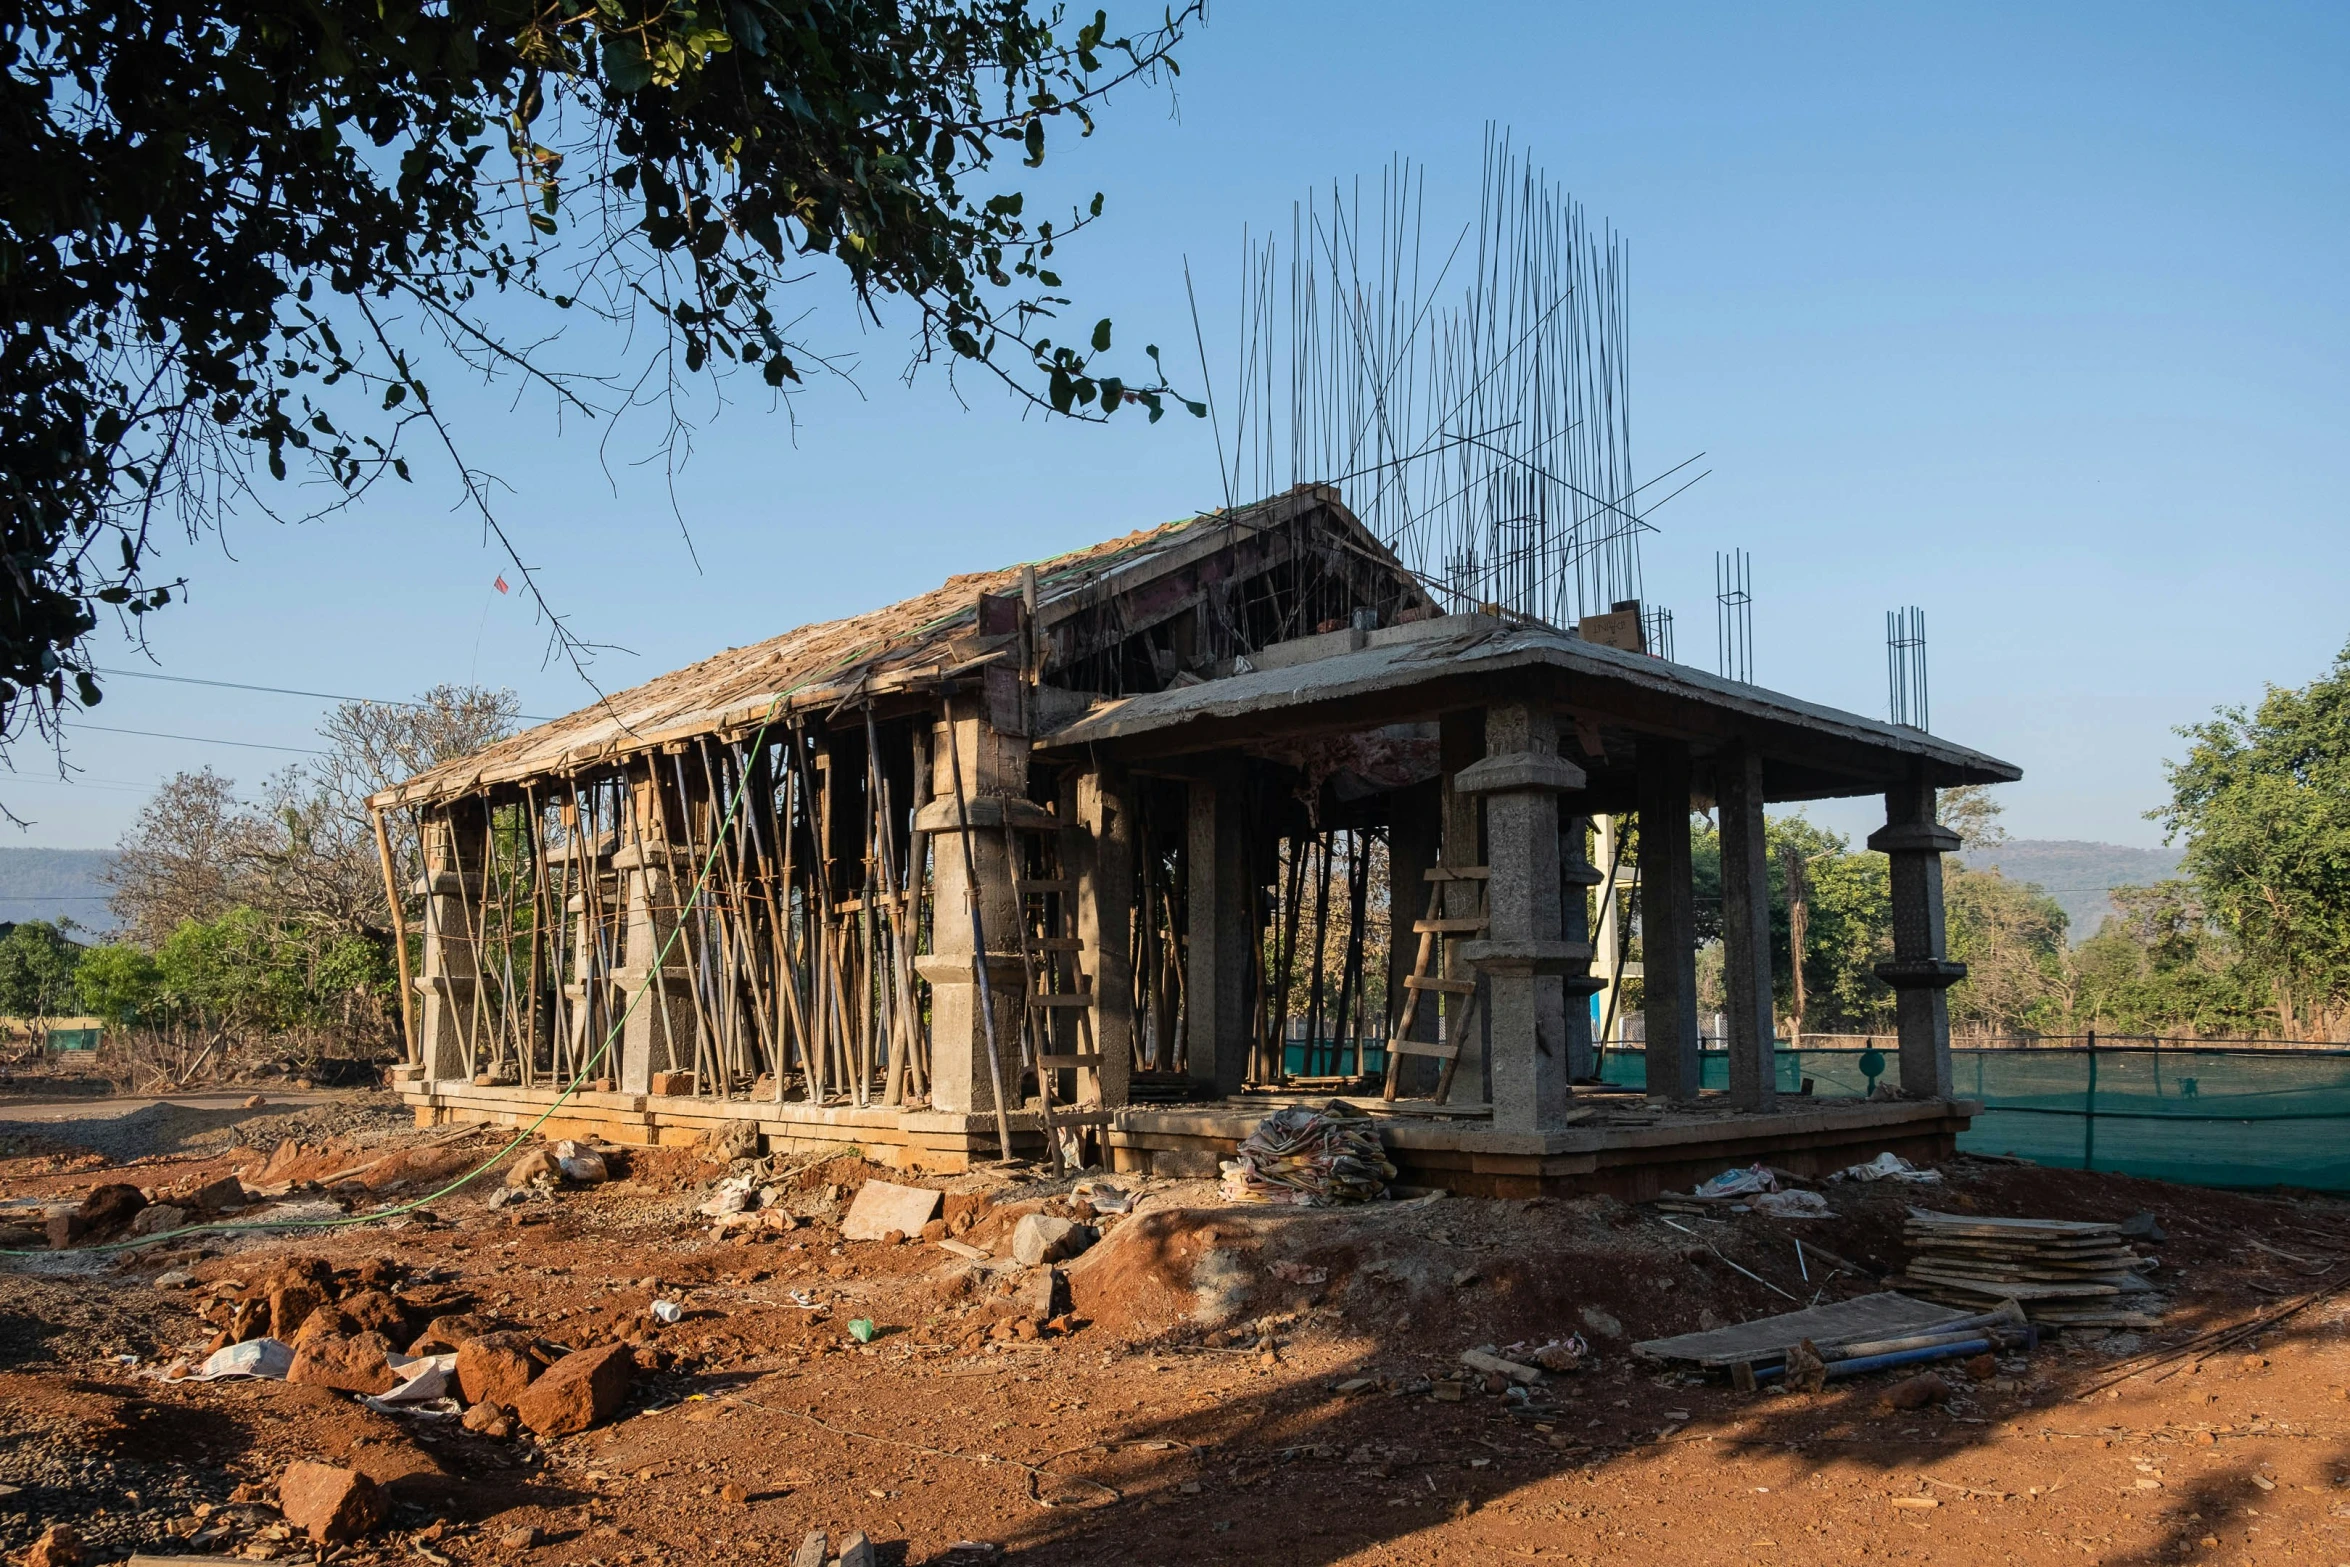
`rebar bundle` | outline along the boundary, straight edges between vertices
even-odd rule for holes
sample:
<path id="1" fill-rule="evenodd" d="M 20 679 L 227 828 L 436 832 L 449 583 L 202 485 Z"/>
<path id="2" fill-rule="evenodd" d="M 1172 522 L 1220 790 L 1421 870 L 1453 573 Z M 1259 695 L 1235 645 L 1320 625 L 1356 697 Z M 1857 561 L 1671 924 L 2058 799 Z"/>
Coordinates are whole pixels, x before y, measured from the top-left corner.
<path id="1" fill-rule="evenodd" d="M 1497 129 L 1488 129 L 1476 214 L 1450 238 L 1428 245 L 1427 174 L 1403 158 L 1392 162 L 1369 193 L 1361 181 L 1313 193 L 1294 208 L 1286 251 L 1275 237 L 1244 236 L 1234 445 L 1228 454 L 1228 497 L 1272 493 L 1286 483 L 1333 482 L 1360 519 L 1455 610 L 1494 605 L 1558 624 L 1642 597 L 1640 535 L 1648 531 L 1631 465 L 1627 247 Z"/>

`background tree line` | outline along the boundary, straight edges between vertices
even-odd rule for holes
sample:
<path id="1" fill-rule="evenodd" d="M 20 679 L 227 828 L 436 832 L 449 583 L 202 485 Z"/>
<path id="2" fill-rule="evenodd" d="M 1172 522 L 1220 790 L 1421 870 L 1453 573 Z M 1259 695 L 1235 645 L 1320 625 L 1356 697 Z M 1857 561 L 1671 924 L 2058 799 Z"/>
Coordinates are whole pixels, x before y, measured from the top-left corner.
<path id="1" fill-rule="evenodd" d="M 1976 1033 L 2276 1037 L 2350 1042 L 2350 647 L 2323 677 L 2302 688 L 2272 687 L 2255 707 L 2230 707 L 2180 731 L 2187 755 L 2166 767 L 2171 800 L 2150 814 L 2185 851 L 2180 877 L 2112 891 L 2116 912 L 2075 945 L 2063 910 L 2037 886 L 1947 859 L 1945 885 L 1951 955 L 1969 964 L 1969 977 L 1949 993 L 1954 1028 Z M 1886 1033 L 1892 1029 L 1892 996 L 1872 971 L 1891 951 L 1886 859 L 1794 814 L 1769 822 L 1775 977 L 1782 1033 Z M 2003 842 L 1998 803 L 1983 788 L 1945 791 L 1940 814 L 1972 850 Z M 1709 827 L 1698 834 L 1699 907 L 1719 910 L 1719 847 Z M 1719 976 L 1717 947 L 1702 976 Z"/>
<path id="2" fill-rule="evenodd" d="M 231 1047 L 307 1034 L 329 1054 L 366 1054 L 398 1043 L 400 1028 L 392 923 L 367 798 L 371 793 L 513 732 L 518 710 L 513 692 L 441 685 L 411 704 L 351 703 L 336 708 L 321 726 L 322 756 L 272 776 L 250 797 L 210 767 L 175 775 L 159 787 L 120 842 L 108 879 L 117 931 L 106 943 L 82 947 L 54 925 L 28 921 L 0 938 L 0 1013 L 32 1019 L 82 1013 L 149 1036 L 181 1060 L 177 1073 Z M 420 873 L 414 844 L 395 831 L 396 873 L 405 886 Z"/>

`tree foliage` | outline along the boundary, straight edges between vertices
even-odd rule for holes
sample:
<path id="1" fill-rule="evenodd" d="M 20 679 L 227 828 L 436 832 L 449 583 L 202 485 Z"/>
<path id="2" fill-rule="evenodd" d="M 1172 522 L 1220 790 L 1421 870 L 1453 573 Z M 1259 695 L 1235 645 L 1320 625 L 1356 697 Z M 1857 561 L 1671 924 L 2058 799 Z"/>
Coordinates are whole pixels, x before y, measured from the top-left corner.
<path id="1" fill-rule="evenodd" d="M 152 955 L 130 944 L 112 943 L 91 948 L 83 956 L 75 972 L 75 988 L 79 1006 L 85 1013 L 121 1027 L 161 1020 L 160 997 L 163 977 Z"/>
<path id="2" fill-rule="evenodd" d="M 337 503 L 408 467 L 403 441 L 415 431 L 452 461 L 465 497 L 496 531 L 486 485 L 434 402 L 426 366 L 520 375 L 576 415 L 602 415 L 738 366 L 787 393 L 820 358 L 793 338 L 804 311 L 785 297 L 792 285 L 832 269 L 868 319 L 893 299 L 910 311 L 917 361 L 939 355 L 987 369 L 1057 412 L 1103 418 L 1131 401 L 1158 417 L 1166 389 L 1155 368 L 1130 384 L 1096 367 L 1111 345 L 1108 321 L 1063 331 L 1055 247 L 1101 211 L 1101 197 L 1056 220 L 996 174 L 1003 154 L 1037 168 L 1056 124 L 1084 128 L 1114 86 L 1165 70 L 1195 4 L 1130 37 L 1016 0 L 603 0 L 564 6 L 532 0 L 256 0 L 233 8 L 180 0 L 0 0 L 0 116 L 11 155 L 0 165 L 0 523 L 12 569 L 0 587 L 0 731 L 101 699 L 82 644 L 106 606 L 134 618 L 166 605 L 179 585 L 152 578 L 158 528 L 202 529 L 269 480 L 322 478 Z M 501 298 L 602 317 L 622 359 L 575 376 L 545 357 L 554 328 L 489 306 Z"/>
<path id="3" fill-rule="evenodd" d="M 2344 648 L 2326 676 L 2301 689 L 2271 687 L 2256 708 L 2224 707 L 2211 720 L 2179 730 L 2191 743 L 2187 756 L 2167 769 L 2173 799 L 2152 814 L 2174 839 L 2185 839 L 2184 872 L 2206 917 L 2233 940 L 2240 959 L 2265 983 L 2282 1026 L 2330 1036 L 2350 1021 L 2350 647 Z"/>
<path id="4" fill-rule="evenodd" d="M 518 707 L 511 691 L 444 685 L 407 704 L 352 703 L 337 708 L 322 725 L 325 755 L 269 779 L 256 800 L 239 795 L 234 781 L 209 770 L 177 775 L 161 786 L 120 843 L 112 870 L 113 907 L 126 939 L 88 955 L 79 982 L 85 1006 L 121 1023 L 184 1023 L 241 1034 L 331 1023 L 380 1032 L 396 1027 L 393 935 L 367 796 L 432 765 L 478 749 L 512 732 Z M 395 836 L 396 877 L 412 880 L 417 867 L 413 845 Z"/>
<path id="5" fill-rule="evenodd" d="M 0 1014 L 28 1020 L 70 1015 L 76 1000 L 75 971 L 83 949 L 51 922 L 29 921 L 13 925 L 0 940 Z"/>

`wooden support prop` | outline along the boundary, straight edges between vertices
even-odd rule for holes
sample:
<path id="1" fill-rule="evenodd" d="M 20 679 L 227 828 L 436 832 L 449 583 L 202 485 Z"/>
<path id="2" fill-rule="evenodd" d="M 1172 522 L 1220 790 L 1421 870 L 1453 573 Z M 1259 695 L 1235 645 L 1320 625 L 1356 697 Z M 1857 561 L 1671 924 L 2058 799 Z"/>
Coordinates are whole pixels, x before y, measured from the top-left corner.
<path id="1" fill-rule="evenodd" d="M 395 947 L 400 994 L 400 1017 L 407 1061 L 412 1064 L 420 1061 L 414 1023 L 410 1009 L 414 994 L 403 899 L 397 879 L 395 864 L 381 811 L 370 813 L 383 876 Z"/>

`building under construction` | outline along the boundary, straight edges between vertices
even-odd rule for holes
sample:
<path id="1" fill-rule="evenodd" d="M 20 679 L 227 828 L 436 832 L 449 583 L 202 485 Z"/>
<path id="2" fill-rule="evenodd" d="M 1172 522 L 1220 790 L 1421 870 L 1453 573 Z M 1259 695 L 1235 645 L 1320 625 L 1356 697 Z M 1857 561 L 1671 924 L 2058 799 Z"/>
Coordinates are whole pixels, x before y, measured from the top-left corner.
<path id="1" fill-rule="evenodd" d="M 1559 624 L 1492 603 L 1466 612 L 1359 521 L 1333 486 L 1311 484 L 1024 567 L 964 577 L 890 607 L 731 651 L 424 773 L 372 802 L 421 860 L 421 958 L 403 1091 L 422 1119 L 528 1124 L 567 1094 L 548 1127 L 641 1144 L 690 1141 L 722 1121 L 753 1121 L 772 1147 L 849 1142 L 913 1168 L 1065 1153 L 1123 1170 L 1210 1175 L 1271 1106 L 1339 1094 L 1372 1113 L 1405 1180 L 1497 1194 L 1596 1188 L 1643 1196 L 1757 1157 L 1803 1171 L 1876 1154 L 1945 1155 L 1975 1107 L 1952 1095 L 1945 989 L 1965 972 L 1945 952 L 1937 789 L 2017 779 L 2018 768 L 1930 735 L 1700 672 L 1649 651 L 1636 605 Z M 1836 1100 L 1786 1092 L 1776 1081 L 1765 805 L 1865 794 L 1885 800 L 1895 952 L 1877 971 L 1898 996 L 1898 1095 Z M 1643 1092 L 1599 1089 L 1592 999 L 1631 950 L 1619 847 L 1636 821 Z M 1701 1041 L 1690 823 L 1712 811 L 1721 841 L 1722 1026 Z M 1727 1089 L 1700 1092 L 1702 1066 L 1725 1053 Z"/>

